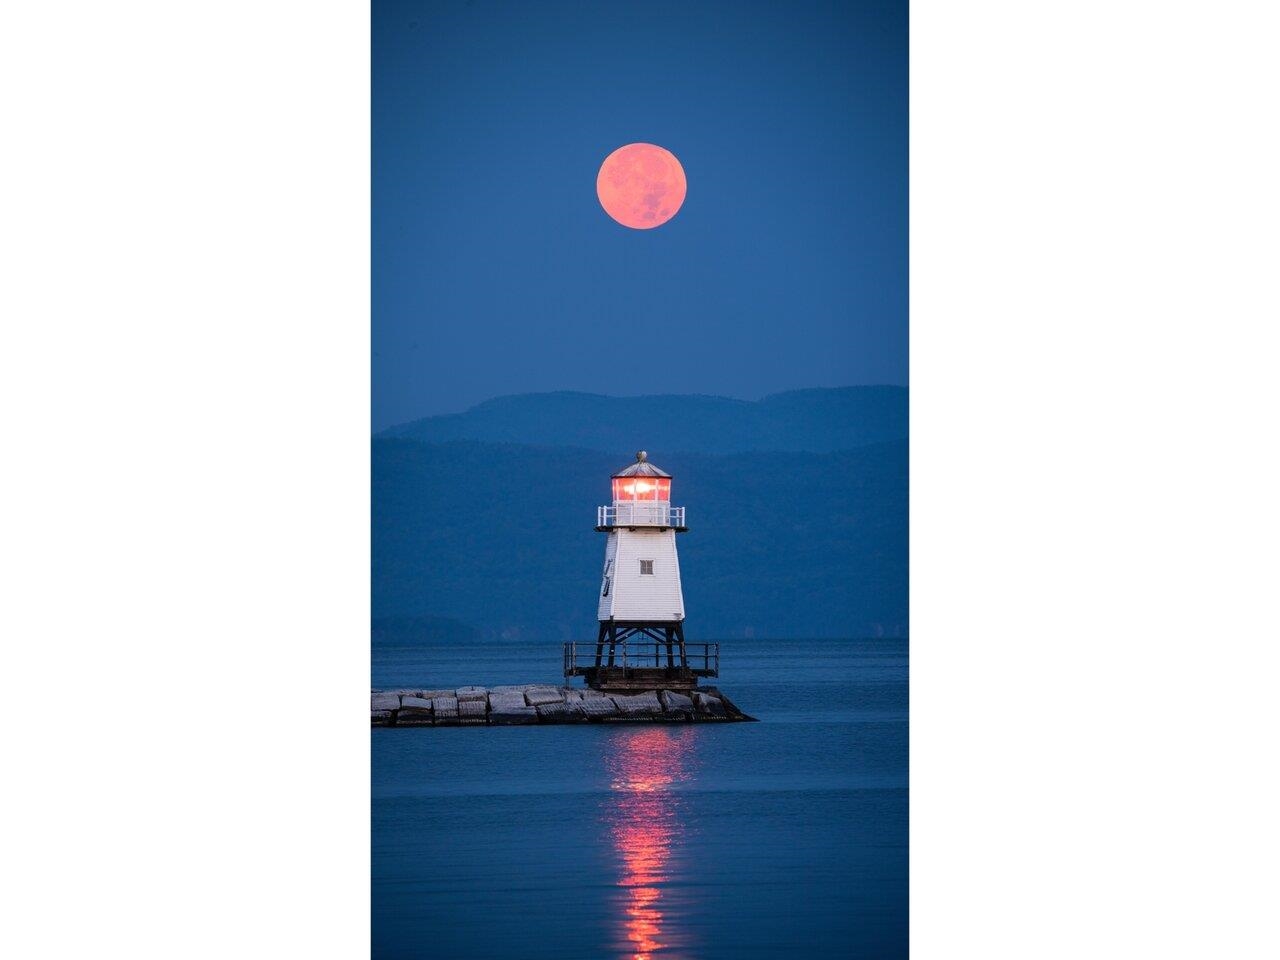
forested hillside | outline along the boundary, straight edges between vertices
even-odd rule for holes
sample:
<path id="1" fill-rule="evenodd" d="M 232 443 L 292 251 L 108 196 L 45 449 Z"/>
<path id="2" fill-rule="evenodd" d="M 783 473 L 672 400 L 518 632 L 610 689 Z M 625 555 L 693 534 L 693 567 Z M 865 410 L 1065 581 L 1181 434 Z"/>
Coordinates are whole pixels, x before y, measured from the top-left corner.
<path id="1" fill-rule="evenodd" d="M 888 431 L 890 418 L 832 428 L 825 417 L 848 398 L 818 402 L 804 394 L 842 392 L 813 391 L 784 395 L 799 409 L 827 411 L 795 434 L 808 444 L 827 434 L 844 436 L 852 448 L 822 452 L 767 450 L 776 440 L 768 429 L 743 427 L 718 443 L 760 452 L 736 454 L 681 449 L 681 436 L 709 441 L 696 427 L 703 398 L 647 397 L 664 415 L 653 427 L 620 413 L 600 436 L 629 435 L 613 449 L 453 440 L 428 442 L 400 437 L 373 440 L 373 610 L 375 618 L 393 618 L 398 636 L 412 636 L 417 617 L 423 642 L 443 642 L 468 626 L 493 637 L 557 640 L 592 637 L 604 537 L 593 530 L 596 506 L 609 500 L 609 474 L 631 461 L 635 447 L 645 446 L 652 461 L 674 475 L 673 503 L 687 506 L 690 532 L 678 537 L 690 640 L 754 636 L 816 636 L 905 635 L 907 631 L 907 444 L 905 438 L 905 390 L 899 390 L 903 416 L 897 438 L 855 445 L 846 438 Z M 578 440 L 607 420 L 545 413 L 529 431 L 541 437 L 557 430 Z M 545 403 L 553 406 L 578 395 L 557 394 Z M 498 428 L 486 421 L 474 428 L 480 435 Z M 610 406 L 637 402 L 591 397 Z"/>

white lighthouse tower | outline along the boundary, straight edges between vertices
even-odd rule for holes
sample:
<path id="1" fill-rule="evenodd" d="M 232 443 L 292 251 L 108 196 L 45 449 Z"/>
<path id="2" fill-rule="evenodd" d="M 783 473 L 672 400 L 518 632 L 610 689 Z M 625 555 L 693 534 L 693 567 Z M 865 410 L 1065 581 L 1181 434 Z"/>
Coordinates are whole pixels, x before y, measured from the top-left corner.
<path id="1" fill-rule="evenodd" d="M 646 451 L 638 451 L 635 462 L 612 475 L 612 505 L 597 507 L 596 531 L 608 534 L 598 600 L 599 630 L 591 663 L 578 664 L 575 644 L 567 645 L 565 675 L 584 675 L 590 685 L 603 689 L 651 689 L 659 687 L 693 687 L 698 677 L 718 675 L 718 644 L 698 644 L 691 661 L 683 630 L 685 612 L 675 534 L 687 531 L 684 508 L 671 506 L 672 476 L 648 461 Z"/>
<path id="2" fill-rule="evenodd" d="M 613 504 L 597 508 L 597 531 L 608 533 L 597 617 L 602 626 L 610 622 L 651 623 L 679 626 L 685 618 L 675 534 L 686 531 L 683 508 L 670 506 L 671 476 L 648 461 L 646 451 L 639 451 L 636 461 L 612 476 Z"/>

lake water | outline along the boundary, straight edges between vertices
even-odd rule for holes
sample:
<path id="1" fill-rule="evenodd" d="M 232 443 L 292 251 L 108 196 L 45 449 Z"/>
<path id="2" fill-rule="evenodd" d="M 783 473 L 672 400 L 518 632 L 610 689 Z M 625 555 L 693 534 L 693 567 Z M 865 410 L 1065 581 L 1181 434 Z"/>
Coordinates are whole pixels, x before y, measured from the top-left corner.
<path id="1" fill-rule="evenodd" d="M 799 956 L 880 958 L 907 957 L 908 805 L 908 661 L 906 640 L 722 641 L 719 687 L 758 723 L 711 725 L 612 725 L 372 729 L 372 956 L 400 960 L 430 956 L 532 960 L 747 960 Z M 374 687 L 487 685 L 544 681 L 559 684 L 560 645 L 497 642 L 483 645 L 374 649 L 372 677 Z"/>

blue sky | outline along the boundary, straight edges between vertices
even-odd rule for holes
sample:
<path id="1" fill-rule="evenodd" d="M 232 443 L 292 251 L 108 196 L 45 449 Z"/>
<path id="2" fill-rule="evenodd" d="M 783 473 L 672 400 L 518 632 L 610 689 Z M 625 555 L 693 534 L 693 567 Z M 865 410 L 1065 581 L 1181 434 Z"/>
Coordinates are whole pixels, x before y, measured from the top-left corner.
<path id="1" fill-rule="evenodd" d="M 373 427 L 459 410 L 495 395 L 573 389 L 612 394 L 705 393 L 748 398 L 797 387 L 907 382 L 907 18 L 906 3 L 763 3 L 375 2 L 373 6 Z M 595 176 L 605 155 L 634 140 L 661 144 L 679 157 L 688 178 L 687 202 L 672 221 L 654 230 L 634 231 L 612 222 L 595 199 Z"/>

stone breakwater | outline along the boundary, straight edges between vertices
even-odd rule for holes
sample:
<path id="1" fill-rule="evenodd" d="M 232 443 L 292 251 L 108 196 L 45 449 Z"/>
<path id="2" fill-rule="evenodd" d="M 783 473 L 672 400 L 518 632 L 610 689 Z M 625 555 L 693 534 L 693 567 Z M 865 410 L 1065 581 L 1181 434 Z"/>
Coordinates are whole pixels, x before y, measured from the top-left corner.
<path id="1" fill-rule="evenodd" d="M 642 722 L 727 722 L 752 720 L 715 687 L 685 691 L 667 690 L 646 691 L 627 695 L 580 688 L 530 684 L 491 687 L 470 686 L 453 689 L 397 689 L 371 692 L 371 725 L 376 726 L 435 726 Z"/>

